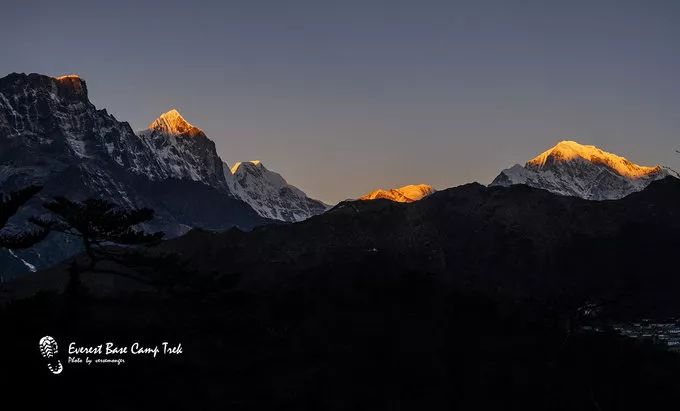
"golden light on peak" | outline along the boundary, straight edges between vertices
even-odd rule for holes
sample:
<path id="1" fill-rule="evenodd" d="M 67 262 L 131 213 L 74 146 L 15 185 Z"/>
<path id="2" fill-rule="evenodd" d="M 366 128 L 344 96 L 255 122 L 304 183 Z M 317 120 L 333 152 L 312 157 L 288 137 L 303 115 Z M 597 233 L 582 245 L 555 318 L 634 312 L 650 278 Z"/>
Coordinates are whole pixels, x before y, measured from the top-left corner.
<path id="1" fill-rule="evenodd" d="M 170 135 L 186 134 L 192 136 L 196 136 L 202 133 L 202 131 L 184 119 L 177 109 L 171 108 L 170 110 L 162 114 L 148 126 L 149 129 L 156 130 L 160 130 Z"/>
<path id="2" fill-rule="evenodd" d="M 60 76 L 56 77 L 57 80 L 72 79 L 80 79 L 80 76 L 76 74 L 67 74 Z"/>
<path id="3" fill-rule="evenodd" d="M 527 166 L 542 168 L 549 162 L 563 162 L 575 160 L 580 158 L 591 162 L 595 164 L 601 164 L 611 169 L 620 175 L 635 179 L 642 178 L 660 171 L 660 166 L 641 166 L 634 163 L 623 157 L 605 151 L 593 145 L 583 145 L 575 141 L 569 140 L 563 140 L 553 147 L 527 162 Z"/>
<path id="4" fill-rule="evenodd" d="M 386 199 L 397 202 L 408 203 L 417 201 L 437 191 L 432 186 L 425 184 L 417 184 L 415 185 L 408 185 L 394 189 L 377 189 L 359 198 L 361 200 L 365 200 Z"/>

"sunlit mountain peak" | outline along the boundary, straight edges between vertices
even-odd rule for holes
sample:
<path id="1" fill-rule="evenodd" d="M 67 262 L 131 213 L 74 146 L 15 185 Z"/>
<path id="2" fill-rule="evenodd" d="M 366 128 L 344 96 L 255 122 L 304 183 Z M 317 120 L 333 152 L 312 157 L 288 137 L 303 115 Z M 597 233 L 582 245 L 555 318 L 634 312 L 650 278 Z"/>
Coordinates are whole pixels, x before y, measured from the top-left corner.
<path id="1" fill-rule="evenodd" d="M 394 189 L 377 189 L 359 198 L 361 200 L 365 200 L 386 199 L 397 202 L 403 202 L 408 203 L 417 201 L 437 191 L 432 186 L 425 184 L 418 184 L 416 185 L 408 185 Z"/>
<path id="2" fill-rule="evenodd" d="M 196 136 L 203 133 L 202 131 L 185 120 L 181 114 L 174 108 L 162 114 L 149 125 L 149 129 L 161 131 L 170 135 L 183 135 Z"/>
<path id="3" fill-rule="evenodd" d="M 68 74 L 64 75 L 56 77 L 57 80 L 76 79 L 81 79 L 79 75 L 75 74 Z"/>
<path id="4" fill-rule="evenodd" d="M 651 182 L 665 177 L 670 174 L 660 166 L 649 167 L 635 164 L 621 156 L 606 152 L 594 145 L 583 145 L 574 141 L 566 140 L 558 143 L 553 147 L 530 160 L 523 166 L 517 164 L 503 171 L 492 181 L 491 186 L 506 186 L 521 184 L 550 191 L 557 194 L 580 197 L 591 200 L 605 200 L 618 199 L 645 188 Z"/>
<path id="5" fill-rule="evenodd" d="M 593 145 L 583 145 L 575 141 L 567 140 L 563 140 L 553 147 L 527 162 L 526 167 L 530 168 L 541 169 L 557 163 L 566 162 L 581 159 L 588 161 L 592 163 L 602 165 L 622 176 L 635 179 L 642 178 L 661 171 L 660 166 L 643 166 L 635 164 L 623 157 L 605 151 Z"/>
<path id="6" fill-rule="evenodd" d="M 59 87 L 70 90 L 78 95 L 86 97 L 87 95 L 87 91 L 85 83 L 83 79 L 79 75 L 75 74 L 67 74 L 57 77 L 53 77 L 56 81 Z"/>

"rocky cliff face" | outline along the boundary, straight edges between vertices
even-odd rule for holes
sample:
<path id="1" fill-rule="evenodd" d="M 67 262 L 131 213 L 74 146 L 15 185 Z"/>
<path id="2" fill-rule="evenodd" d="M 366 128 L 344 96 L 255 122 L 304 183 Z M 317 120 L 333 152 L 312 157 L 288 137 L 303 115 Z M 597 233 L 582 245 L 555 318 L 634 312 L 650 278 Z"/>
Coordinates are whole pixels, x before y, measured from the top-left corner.
<path id="1" fill-rule="evenodd" d="M 182 234 L 192 227 L 222 229 L 236 226 L 247 229 L 272 219 L 295 222 L 326 211 L 327 205 L 310 198 L 299 189 L 289 184 L 278 174 L 268 170 L 258 162 L 238 163 L 232 170 L 219 157 L 214 143 L 202 130 L 186 121 L 177 110 L 171 109 L 152 122 L 147 129 L 135 134 L 128 123 L 119 121 L 104 110 L 99 110 L 89 101 L 86 82 L 75 74 L 55 78 L 37 74 L 12 74 L 0 80 L 0 191 L 8 192 L 33 184 L 43 185 L 44 189 L 15 220 L 15 225 L 24 225 L 26 217 L 45 213 L 39 202 L 52 196 L 61 195 L 78 200 L 93 197 L 104 198 L 126 207 L 149 207 L 157 212 L 151 228 L 164 231 L 170 237 Z M 79 251 L 78 245 L 67 238 L 56 235 L 28 251 L 0 252 L 0 261 L 6 269 L 0 274 L 6 279 L 18 272 L 40 269 Z"/>
<path id="2" fill-rule="evenodd" d="M 192 130 L 167 130 L 158 125 L 146 139 L 138 137 L 127 123 L 118 121 L 104 110 L 99 110 L 88 100 L 86 81 L 74 75 L 55 78 L 36 74 L 12 74 L 0 80 L 0 191 L 7 192 L 32 184 L 44 185 L 44 190 L 12 221 L 20 226 L 27 215 L 39 215 L 45 212 L 40 206 L 41 201 L 51 196 L 62 195 L 78 200 L 90 197 L 100 197 L 127 207 L 150 207 L 157 212 L 152 228 L 165 231 L 168 236 L 176 236 L 195 226 L 217 229 L 239 226 L 246 229 L 265 221 L 246 204 L 227 195 L 221 160 L 215 155 L 214 144 L 203 135 Z M 78 245 L 54 234 L 46 241 L 26 252 L 1 252 L 0 261 L 4 267 L 42 268 L 79 251 Z M 0 273 L 6 278 L 17 273 L 14 268 Z M 163 133 L 172 132 L 169 138 Z"/>
<path id="3" fill-rule="evenodd" d="M 668 176 L 668 172 L 657 165 L 652 167 L 637 165 L 618 155 L 606 152 L 592 145 L 582 145 L 574 141 L 561 141 L 555 146 L 527 162 L 524 166 L 516 165 L 501 172 L 492 182 L 490 186 L 507 186 L 515 184 L 523 184 L 547 190 L 557 194 L 574 196 L 594 200 L 618 199 L 644 188 L 651 182 Z"/>
<path id="4" fill-rule="evenodd" d="M 3 143 L 0 153 L 2 168 L 0 176 L 2 185 L 24 184 L 47 177 L 53 172 L 62 170 L 74 164 L 85 168 L 94 163 L 116 166 L 151 179 L 161 179 L 169 177 L 153 154 L 132 131 L 128 124 L 119 122 L 104 110 L 97 110 L 88 100 L 86 82 L 74 75 L 55 78 L 34 74 L 29 75 L 13 74 L 0 79 L 0 137 Z"/>

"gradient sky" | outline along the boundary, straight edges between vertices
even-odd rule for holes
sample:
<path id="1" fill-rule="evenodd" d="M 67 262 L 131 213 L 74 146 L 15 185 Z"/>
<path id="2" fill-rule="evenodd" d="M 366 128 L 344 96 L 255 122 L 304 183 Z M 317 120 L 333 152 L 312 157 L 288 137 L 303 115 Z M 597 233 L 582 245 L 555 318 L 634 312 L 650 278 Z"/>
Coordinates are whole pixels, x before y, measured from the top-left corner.
<path id="1" fill-rule="evenodd" d="M 258 159 L 312 196 L 333 203 L 377 188 L 424 182 L 441 189 L 472 181 L 489 183 L 502 168 L 525 161 L 565 138 L 593 144 L 642 164 L 662 164 L 680 168 L 680 156 L 673 153 L 680 145 L 680 1 L 548 1 L 477 0 L 469 1 L 351 1 L 257 1 L 58 1 L 2 0 L 0 76 L 13 72 L 52 74 L 77 73 L 87 81 L 92 102 L 139 130 L 172 106 L 216 142 L 220 154 L 230 165 L 239 160 Z"/>

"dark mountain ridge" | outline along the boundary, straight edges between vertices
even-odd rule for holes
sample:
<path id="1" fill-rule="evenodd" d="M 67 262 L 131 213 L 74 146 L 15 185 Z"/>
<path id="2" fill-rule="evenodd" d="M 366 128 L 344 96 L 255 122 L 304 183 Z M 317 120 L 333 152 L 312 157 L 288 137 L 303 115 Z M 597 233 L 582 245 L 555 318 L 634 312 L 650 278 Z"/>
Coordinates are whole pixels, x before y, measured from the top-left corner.
<path id="1" fill-rule="evenodd" d="M 159 267 L 154 273 L 167 284 L 161 292 L 127 283 L 125 292 L 100 294 L 103 282 L 83 275 L 88 291 L 81 299 L 46 293 L 0 306 L 0 319 L 14 338 L 0 340 L 0 358 L 7 363 L 8 387 L 33 387 L 38 379 L 46 387 L 47 399 L 72 386 L 80 387 L 87 402 L 112 397 L 111 409 L 163 407 L 206 408 L 229 404 L 235 409 L 428 409 L 621 410 L 660 409 L 678 403 L 680 358 L 648 342 L 623 338 L 610 331 L 591 333 L 580 327 L 592 321 L 678 315 L 680 283 L 677 273 L 679 180 L 666 178 L 618 201 L 592 201 L 557 195 L 527 186 L 485 187 L 475 183 L 440 191 L 416 203 L 397 203 L 385 200 L 343 202 L 324 214 L 299 223 L 222 232 L 195 230 L 148 251 L 152 254 L 174 252 L 187 263 L 177 272 Z M 120 367 L 95 369 L 68 363 L 58 386 L 35 351 L 35 342 L 47 332 L 60 341 L 134 341 L 142 335 L 152 341 L 181 340 L 186 353 L 178 359 L 135 360 Z M 53 278 L 64 274 L 55 268 L 35 275 Z M 584 317 L 583 306 L 599 307 L 595 317 Z M 138 386 L 132 399 L 114 394 Z M 99 279 L 114 279 L 109 273 Z"/>
<path id="2" fill-rule="evenodd" d="M 207 273 L 241 274 L 241 287 L 266 289 L 302 283 L 330 283 L 374 275 L 386 278 L 409 272 L 417 272 L 433 276 L 441 283 L 501 293 L 522 298 L 527 297 L 578 304 L 590 300 L 608 301 L 614 304 L 633 304 L 635 308 L 650 313 L 678 314 L 680 305 L 673 296 L 680 288 L 674 252 L 680 245 L 680 223 L 677 207 L 680 202 L 680 180 L 668 177 L 620 200 L 592 201 L 557 195 L 527 186 L 487 187 L 474 183 L 438 192 L 416 203 L 402 204 L 382 200 L 344 202 L 320 216 L 290 226 L 262 227 L 248 233 L 233 230 L 223 233 L 209 233 L 195 230 L 182 237 L 166 242 L 161 248 L 179 253 L 192 262 L 194 269 Z"/>

